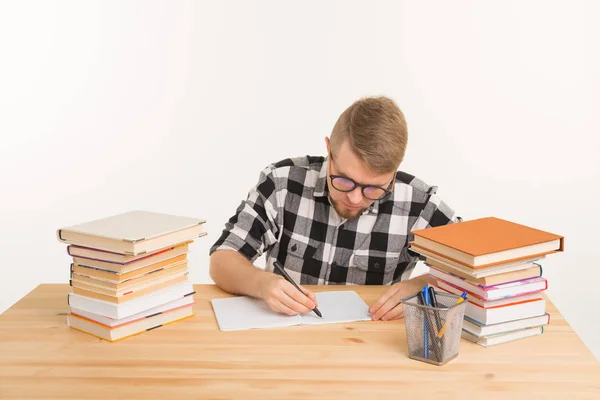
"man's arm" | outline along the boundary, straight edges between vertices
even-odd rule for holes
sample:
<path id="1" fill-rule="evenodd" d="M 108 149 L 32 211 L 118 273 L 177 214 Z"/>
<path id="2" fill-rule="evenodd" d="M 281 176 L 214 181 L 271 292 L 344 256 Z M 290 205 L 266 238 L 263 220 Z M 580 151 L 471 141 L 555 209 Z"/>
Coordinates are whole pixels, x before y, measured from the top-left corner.
<path id="1" fill-rule="evenodd" d="M 233 250 L 217 250 L 210 256 L 210 275 L 214 282 L 222 289 L 232 294 L 249 296 L 257 298 L 261 298 L 261 287 L 263 282 L 270 277 L 275 275 L 260 269 L 255 266 L 245 257 L 238 252 Z"/>
<path id="2" fill-rule="evenodd" d="M 412 227 L 409 231 L 408 242 L 412 242 L 414 239 L 414 235 L 409 232 L 439 226 L 455 223 L 462 222 L 462 218 L 446 203 L 436 195 L 437 187 L 431 187 L 424 207 L 421 213 Z M 409 247 L 408 251 L 409 255 L 413 256 L 414 260 L 403 272 L 402 275 L 409 273 L 414 268 L 418 261 L 425 261 L 425 257 L 413 251 Z M 397 278 L 401 279 L 401 275 Z"/>
<path id="3" fill-rule="evenodd" d="M 369 311 L 372 313 L 372 320 L 389 320 L 403 317 L 403 306 L 400 302 L 401 299 L 421 289 L 431 281 L 428 275 L 423 275 L 393 284 L 388 291 L 371 306 Z M 460 222 L 463 219 L 457 215 L 454 210 L 450 207 L 435 194 L 435 187 L 430 192 L 422 212 L 414 225 L 410 230 L 411 231 Z M 419 254 L 409 251 L 414 257 L 414 262 L 410 263 L 409 268 L 404 271 L 403 274 L 413 269 L 420 257 Z M 409 241 L 412 241 L 413 235 L 409 233 Z"/>
<path id="4" fill-rule="evenodd" d="M 305 289 L 303 294 L 280 276 L 257 268 L 251 263 L 276 242 L 279 225 L 277 221 L 279 210 L 275 180 L 271 170 L 268 168 L 261 172 L 258 184 L 250 190 L 247 198 L 238 208 L 235 215 L 228 221 L 221 236 L 210 250 L 210 276 L 218 286 L 229 293 L 254 297 L 263 299 L 273 311 L 292 315 L 309 312 L 316 307 L 316 299 L 313 293 Z"/>

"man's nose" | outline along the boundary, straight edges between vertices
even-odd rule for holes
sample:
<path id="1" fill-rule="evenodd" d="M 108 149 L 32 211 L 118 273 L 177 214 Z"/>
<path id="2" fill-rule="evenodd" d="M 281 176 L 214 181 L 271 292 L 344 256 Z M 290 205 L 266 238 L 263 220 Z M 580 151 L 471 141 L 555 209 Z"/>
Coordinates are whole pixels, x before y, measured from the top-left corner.
<path id="1" fill-rule="evenodd" d="M 354 190 L 348 193 L 348 197 L 350 201 L 353 205 L 357 205 L 362 202 L 363 198 L 362 192 L 360 188 L 356 187 Z"/>

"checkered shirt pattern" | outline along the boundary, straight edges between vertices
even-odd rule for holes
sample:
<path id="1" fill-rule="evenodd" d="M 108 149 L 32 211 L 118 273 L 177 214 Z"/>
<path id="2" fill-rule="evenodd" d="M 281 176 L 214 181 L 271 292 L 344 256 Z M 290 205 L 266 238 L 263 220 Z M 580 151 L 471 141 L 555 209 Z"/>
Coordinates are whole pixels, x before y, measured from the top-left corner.
<path id="1" fill-rule="evenodd" d="M 273 261 L 277 259 L 293 280 L 300 284 L 313 284 L 388 285 L 401 280 L 403 275 L 414 268 L 420 256 L 408 249 L 408 242 L 414 239 L 410 231 L 457 222 L 461 220 L 450 207 L 437 196 L 435 186 L 430 186 L 413 176 L 401 171 L 397 171 L 395 186 L 391 195 L 374 203 L 358 217 L 348 220 L 339 216 L 329 201 L 327 178 L 328 159 L 323 157 L 306 156 L 292 159 L 286 159 L 270 165 L 261 172 L 257 185 L 253 187 L 226 224 L 219 238 L 210 249 L 209 253 L 224 249 L 237 251 L 253 262 L 266 252 L 266 270 L 273 271 Z"/>

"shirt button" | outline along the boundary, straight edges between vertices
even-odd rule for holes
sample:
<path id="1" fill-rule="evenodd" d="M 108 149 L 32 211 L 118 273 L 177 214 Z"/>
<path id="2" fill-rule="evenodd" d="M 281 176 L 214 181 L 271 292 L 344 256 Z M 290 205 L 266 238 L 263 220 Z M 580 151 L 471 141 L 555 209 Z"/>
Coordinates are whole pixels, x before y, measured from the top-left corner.
<path id="1" fill-rule="evenodd" d="M 379 269 L 380 268 L 380 264 L 377 262 L 374 263 L 374 268 L 377 269 Z"/>

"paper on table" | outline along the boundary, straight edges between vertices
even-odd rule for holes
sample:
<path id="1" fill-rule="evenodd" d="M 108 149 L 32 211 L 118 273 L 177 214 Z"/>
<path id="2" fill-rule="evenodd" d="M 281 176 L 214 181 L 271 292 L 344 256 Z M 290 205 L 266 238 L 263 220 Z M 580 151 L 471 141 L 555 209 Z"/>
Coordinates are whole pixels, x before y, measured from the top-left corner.
<path id="1" fill-rule="evenodd" d="M 264 301 L 248 297 L 238 297 L 219 299 L 215 299 L 211 301 L 220 330 L 224 331 L 279 327 L 299 325 L 311 325 L 371 320 L 371 316 L 368 310 L 368 306 L 355 291 L 337 291 L 333 292 L 322 292 L 316 293 L 318 307 L 324 318 L 320 318 L 312 312 L 303 315 L 289 316 L 271 311 Z"/>
<path id="2" fill-rule="evenodd" d="M 242 330 L 258 328 L 268 328 L 297 325 L 301 323 L 300 316 L 289 316 L 272 312 L 264 301 L 249 297 L 234 297 L 230 298 L 216 299 L 211 300 L 220 330 L 224 331 L 237 330 Z"/>
<path id="3" fill-rule="evenodd" d="M 310 325 L 347 322 L 371 320 L 371 315 L 368 311 L 369 307 L 359 295 L 354 291 L 335 291 L 333 292 L 322 292 L 316 293 L 319 311 L 321 311 L 323 318 L 320 318 L 312 312 L 301 316 L 301 324 Z"/>

